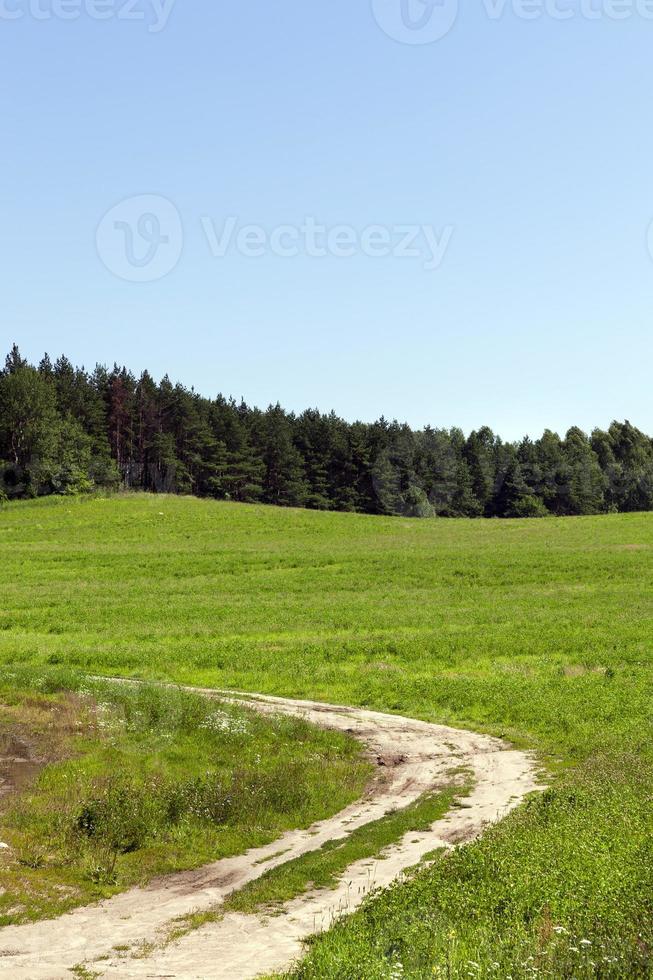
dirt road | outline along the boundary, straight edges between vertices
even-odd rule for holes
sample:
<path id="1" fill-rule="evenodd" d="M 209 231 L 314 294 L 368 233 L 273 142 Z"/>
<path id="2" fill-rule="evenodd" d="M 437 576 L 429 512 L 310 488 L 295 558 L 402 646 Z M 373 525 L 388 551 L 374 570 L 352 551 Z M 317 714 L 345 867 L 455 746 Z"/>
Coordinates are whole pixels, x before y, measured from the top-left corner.
<path id="1" fill-rule="evenodd" d="M 353 910 L 371 889 L 386 885 L 435 849 L 469 841 L 516 806 L 536 785 L 537 770 L 533 758 L 487 736 L 364 709 L 244 694 L 245 703 L 261 712 L 300 715 L 315 724 L 346 731 L 361 740 L 377 763 L 377 776 L 365 798 L 307 830 L 290 832 L 271 844 L 193 871 L 176 874 L 131 890 L 98 905 L 75 910 L 57 920 L 0 929 L 0 976 L 18 980 L 70 980 L 72 967 L 82 963 L 93 975 L 108 978 L 163 978 L 244 980 L 289 966 L 302 952 L 302 939 L 329 926 L 335 917 Z M 423 794 L 451 781 L 451 769 L 468 768 L 475 784 L 463 807 L 453 809 L 426 832 L 412 832 L 385 851 L 381 860 L 364 860 L 351 865 L 335 890 L 314 890 L 284 905 L 282 914 L 269 917 L 228 913 L 220 922 L 208 924 L 163 947 L 161 941 L 175 918 L 218 906 L 229 893 L 262 875 L 265 871 L 322 846 L 327 841 L 345 838 L 351 831 L 415 800 Z M 133 956 L 143 943 L 151 944 L 147 955 Z M 200 690 L 205 695 L 225 698 L 225 692 Z"/>

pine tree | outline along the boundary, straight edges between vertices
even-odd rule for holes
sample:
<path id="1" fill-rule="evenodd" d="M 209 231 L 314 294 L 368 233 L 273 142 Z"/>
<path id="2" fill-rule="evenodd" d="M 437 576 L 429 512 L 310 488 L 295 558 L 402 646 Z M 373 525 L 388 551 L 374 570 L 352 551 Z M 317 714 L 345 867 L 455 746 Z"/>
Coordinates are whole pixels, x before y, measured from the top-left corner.
<path id="1" fill-rule="evenodd" d="M 492 511 L 491 503 L 494 491 L 496 478 L 494 448 L 495 450 L 495 438 L 493 433 L 489 428 L 485 427 L 476 432 L 472 432 L 466 441 L 463 450 L 463 455 L 468 467 L 471 481 L 471 492 L 473 499 L 470 503 L 475 516 L 484 514 L 489 515 Z"/>
<path id="2" fill-rule="evenodd" d="M 653 508 L 653 442 L 627 420 L 623 423 L 613 422 L 608 433 L 614 457 L 619 465 L 620 483 L 612 489 L 616 496 L 618 509 L 624 511 L 648 510 Z"/>
<path id="3" fill-rule="evenodd" d="M 294 437 L 296 447 L 302 458 L 306 480 L 309 488 L 305 503 L 308 508 L 325 510 L 331 507 L 329 472 L 329 464 L 333 454 L 329 421 L 316 410 L 307 410 L 296 421 L 294 427 L 295 432 Z"/>
<path id="4" fill-rule="evenodd" d="M 569 472 L 568 494 L 566 512 L 579 515 L 601 513 L 605 508 L 605 499 L 606 479 L 601 469 L 598 458 L 585 434 L 578 428 L 572 428 L 567 433 L 563 449 Z"/>
<path id="5" fill-rule="evenodd" d="M 265 415 L 263 458 L 265 469 L 263 499 L 268 503 L 284 506 L 300 507 L 304 505 L 310 492 L 306 481 L 302 457 L 293 443 L 292 434 L 292 416 L 287 416 L 279 404 L 269 408 Z"/>
<path id="6" fill-rule="evenodd" d="M 10 471 L 5 470 L 4 480 L 9 489 L 5 489 L 6 495 L 37 495 L 43 491 L 57 456 L 57 442 L 60 419 L 56 409 L 56 394 L 53 386 L 35 369 L 23 362 L 15 346 L 7 360 L 5 371 L 0 374 L 0 451 L 2 456 L 10 465 Z"/>
<path id="7" fill-rule="evenodd" d="M 495 496 L 495 504 L 497 515 L 503 517 L 511 517 L 520 516 L 522 512 L 525 498 L 529 497 L 529 489 L 524 479 L 516 453 L 514 450 L 506 455 L 507 460 L 500 485 Z"/>
<path id="8" fill-rule="evenodd" d="M 135 382 L 133 376 L 129 374 L 125 368 L 120 369 L 116 364 L 113 371 L 109 376 L 106 391 L 108 436 L 112 455 L 115 460 L 124 483 L 129 489 L 137 481 L 133 466 L 134 462 L 133 451 L 133 409 Z"/>
<path id="9" fill-rule="evenodd" d="M 14 343 L 11 350 L 5 360 L 5 373 L 12 374 L 24 368 L 28 367 L 28 362 L 21 355 L 18 346 Z"/>

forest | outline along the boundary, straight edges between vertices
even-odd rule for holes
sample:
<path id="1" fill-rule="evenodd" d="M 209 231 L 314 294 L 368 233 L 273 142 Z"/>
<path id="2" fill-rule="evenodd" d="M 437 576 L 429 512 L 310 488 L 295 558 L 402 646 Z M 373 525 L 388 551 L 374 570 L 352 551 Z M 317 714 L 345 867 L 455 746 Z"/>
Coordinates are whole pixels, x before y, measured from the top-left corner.
<path id="1" fill-rule="evenodd" d="M 62 356 L 53 362 L 46 354 L 37 366 L 29 364 L 14 344 L 0 373 L 0 500 L 119 489 L 182 494 L 253 503 L 412 517 L 536 517 L 653 510 L 653 440 L 627 421 L 612 423 L 606 431 L 597 428 L 589 435 L 574 426 L 562 437 L 548 430 L 539 438 L 507 443 L 485 426 L 466 436 L 462 430 L 427 427 L 416 431 L 396 421 L 352 422 L 310 408 L 297 416 L 276 404 L 262 410 L 220 395 L 211 400 L 165 377 L 158 384 L 147 371 L 137 377 L 126 368 L 97 366 L 91 373 Z"/>

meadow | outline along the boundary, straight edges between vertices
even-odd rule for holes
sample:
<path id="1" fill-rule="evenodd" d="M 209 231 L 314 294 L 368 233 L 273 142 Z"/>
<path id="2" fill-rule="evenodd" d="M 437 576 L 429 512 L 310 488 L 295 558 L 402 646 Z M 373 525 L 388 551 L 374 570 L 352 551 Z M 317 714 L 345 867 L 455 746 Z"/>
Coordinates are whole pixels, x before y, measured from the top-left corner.
<path id="1" fill-rule="evenodd" d="M 536 751 L 548 773 L 549 789 L 474 844 L 383 895 L 314 944 L 298 975 L 307 977 L 653 976 L 653 711 L 651 667 L 653 662 L 653 514 L 631 514 L 536 520 L 410 520 L 217 503 L 180 497 L 120 496 L 44 500 L 13 504 L 0 510 L 0 660 L 9 672 L 20 665 L 174 681 L 357 704 L 489 732 Z"/>

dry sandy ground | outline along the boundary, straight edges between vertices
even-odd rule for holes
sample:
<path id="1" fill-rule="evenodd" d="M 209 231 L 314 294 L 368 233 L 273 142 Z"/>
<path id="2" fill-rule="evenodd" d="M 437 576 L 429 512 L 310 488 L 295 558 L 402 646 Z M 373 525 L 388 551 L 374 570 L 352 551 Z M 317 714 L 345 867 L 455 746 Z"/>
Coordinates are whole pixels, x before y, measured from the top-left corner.
<path id="1" fill-rule="evenodd" d="M 0 929 L 0 976 L 18 980 L 70 980 L 70 969 L 81 962 L 97 976 L 109 978 L 165 978 L 242 980 L 288 967 L 302 952 L 302 939 L 329 926 L 336 917 L 357 907 L 370 889 L 388 884 L 434 849 L 469 841 L 516 806 L 536 786 L 536 764 L 526 753 L 509 749 L 498 739 L 397 716 L 354 708 L 244 694 L 245 702 L 260 711 L 300 715 L 317 724 L 346 731 L 363 741 L 378 764 L 377 776 L 365 798 L 331 818 L 303 831 L 288 832 L 274 843 L 193 871 L 177 874 L 129 891 L 101 904 L 73 911 L 58 920 Z M 327 841 L 346 837 L 351 831 L 413 801 L 426 792 L 450 782 L 452 769 L 469 768 L 476 784 L 462 807 L 453 809 L 424 833 L 412 832 L 385 851 L 381 859 L 360 861 L 350 866 L 336 889 L 312 891 L 286 904 L 281 914 L 268 917 L 230 913 L 218 922 L 208 924 L 167 945 L 161 945 L 174 918 L 218 906 L 229 893 L 260 876 L 267 870 L 319 847 Z M 146 956 L 135 956 L 141 943 L 153 943 L 157 947 Z M 201 692 L 224 697 L 224 692 Z"/>

